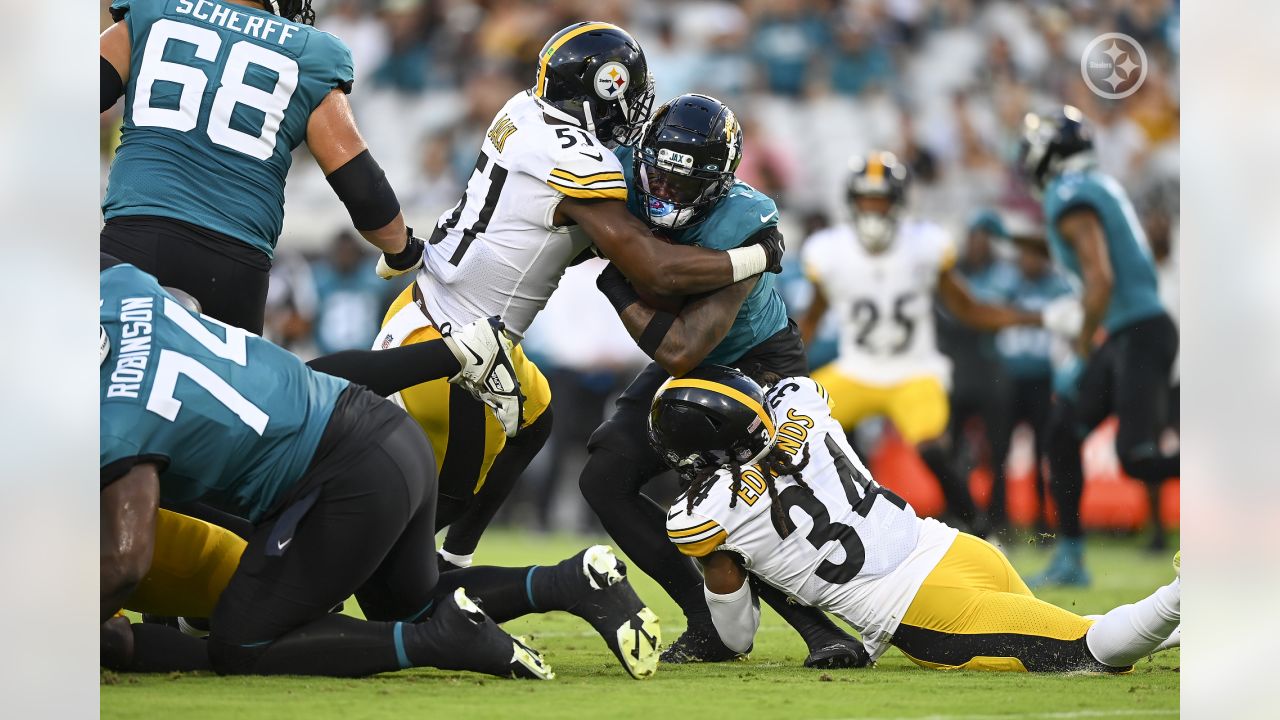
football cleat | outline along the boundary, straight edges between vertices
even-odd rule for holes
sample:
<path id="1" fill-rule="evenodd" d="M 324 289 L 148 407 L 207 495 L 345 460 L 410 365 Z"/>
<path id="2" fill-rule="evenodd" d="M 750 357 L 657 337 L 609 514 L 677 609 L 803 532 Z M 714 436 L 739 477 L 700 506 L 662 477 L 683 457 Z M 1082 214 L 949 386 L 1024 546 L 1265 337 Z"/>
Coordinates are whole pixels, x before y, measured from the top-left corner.
<path id="1" fill-rule="evenodd" d="M 449 383 L 458 384 L 491 409 L 508 437 L 514 437 L 522 424 L 524 399 L 513 365 L 514 345 L 504 332 L 504 325 L 497 316 L 478 320 L 455 328 L 449 323 L 442 323 L 439 329 L 444 340 L 461 366 L 459 373 L 449 379 Z"/>
<path id="2" fill-rule="evenodd" d="M 477 603 L 467 595 L 464 588 L 458 588 L 426 623 L 426 629 L 430 632 L 437 647 L 455 649 L 445 655 L 450 661 L 446 664 L 437 664 L 441 669 L 474 671 L 509 678 L 551 680 L 556 676 L 538 651 L 506 633 L 483 612 Z"/>
<path id="3" fill-rule="evenodd" d="M 628 673 L 637 680 L 652 676 L 657 668 L 661 633 L 658 616 L 639 599 L 626 576 L 626 566 L 607 545 L 595 545 L 561 563 L 560 567 L 572 570 L 572 582 L 580 591 L 579 600 L 568 607 L 567 611 L 587 621 L 603 638 Z"/>
<path id="4" fill-rule="evenodd" d="M 679 664 L 705 662 L 722 662 L 745 658 L 745 655 L 737 653 L 724 645 L 714 627 L 705 627 L 690 625 L 678 639 L 662 652 L 660 660 L 665 663 Z"/>
<path id="5" fill-rule="evenodd" d="M 1069 586 L 1086 587 L 1090 585 L 1090 577 L 1083 563 L 1084 538 L 1060 537 L 1057 542 L 1048 568 L 1039 575 L 1027 580 L 1028 586 L 1032 588 L 1048 586 Z"/>
<path id="6" fill-rule="evenodd" d="M 862 643 L 851 638 L 847 640 L 839 640 L 811 651 L 804 661 L 804 667 L 822 669 L 862 668 L 870 664 L 870 658 Z"/>

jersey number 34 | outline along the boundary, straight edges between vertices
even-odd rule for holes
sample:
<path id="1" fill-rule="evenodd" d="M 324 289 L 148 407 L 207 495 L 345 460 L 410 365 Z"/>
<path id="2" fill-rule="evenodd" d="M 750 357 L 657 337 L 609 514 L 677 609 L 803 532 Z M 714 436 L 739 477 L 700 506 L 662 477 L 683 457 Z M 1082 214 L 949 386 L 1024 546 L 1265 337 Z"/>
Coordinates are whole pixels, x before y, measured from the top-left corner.
<path id="1" fill-rule="evenodd" d="M 211 142 L 263 160 L 270 158 L 275 151 L 277 133 L 298 82 L 299 68 L 294 59 L 247 41 L 238 41 L 231 45 L 208 116 L 205 131 Z M 203 69 L 163 58 L 171 39 L 194 45 L 194 58 L 210 63 L 216 60 L 223 41 L 215 31 L 168 19 L 160 19 L 151 26 L 136 79 L 135 95 L 131 109 L 133 123 L 138 126 L 161 127 L 186 132 L 196 128 L 208 79 Z M 261 111 L 263 115 L 261 130 L 255 135 L 231 127 L 232 114 L 238 104 Z M 157 82 L 180 85 L 181 89 L 176 108 L 154 106 L 151 100 Z M 250 63 L 276 73 L 277 78 L 271 92 L 246 84 L 245 79 Z"/>

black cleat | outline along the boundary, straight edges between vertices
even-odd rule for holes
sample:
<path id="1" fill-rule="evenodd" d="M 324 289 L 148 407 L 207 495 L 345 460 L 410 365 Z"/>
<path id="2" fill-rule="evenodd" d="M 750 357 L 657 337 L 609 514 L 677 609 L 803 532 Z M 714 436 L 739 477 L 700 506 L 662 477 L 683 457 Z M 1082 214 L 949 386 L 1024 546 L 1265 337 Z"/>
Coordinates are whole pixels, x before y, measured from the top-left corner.
<path id="1" fill-rule="evenodd" d="M 561 564 L 561 568 L 572 569 L 575 586 L 580 588 L 580 599 L 566 610 L 585 620 L 599 633 L 630 675 L 637 679 L 647 678 L 656 672 L 661 634 L 658 617 L 638 597 L 626 577 L 626 566 L 607 545 L 595 545 Z"/>
<path id="2" fill-rule="evenodd" d="M 819 669 L 829 669 L 862 668 L 869 664 L 870 658 L 862 643 L 855 639 L 849 638 L 836 641 L 811 651 L 804 661 L 804 667 Z"/>
<path id="3" fill-rule="evenodd" d="M 484 613 L 462 588 L 458 588 L 441 605 L 423 626 L 435 648 L 442 649 L 436 655 L 441 658 L 448 658 L 447 662 L 434 666 L 448 670 L 464 670 L 511 678 L 551 680 L 556 676 L 538 652 L 505 632 Z"/>
<path id="4" fill-rule="evenodd" d="M 726 647 L 713 627 L 690 625 L 678 639 L 662 652 L 660 658 L 662 662 L 676 664 L 706 662 L 724 662 L 746 657 Z"/>

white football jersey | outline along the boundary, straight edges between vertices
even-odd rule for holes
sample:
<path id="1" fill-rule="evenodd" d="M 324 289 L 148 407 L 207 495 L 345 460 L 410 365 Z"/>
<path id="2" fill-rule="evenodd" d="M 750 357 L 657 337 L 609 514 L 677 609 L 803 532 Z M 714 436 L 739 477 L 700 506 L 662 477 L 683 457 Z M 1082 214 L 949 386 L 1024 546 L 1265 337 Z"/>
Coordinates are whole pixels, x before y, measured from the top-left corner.
<path id="1" fill-rule="evenodd" d="M 955 263 L 955 249 L 946 232 L 934 224 L 904 219 L 892 244 L 879 255 L 866 251 L 851 225 L 839 225 L 816 233 L 803 244 L 802 260 L 806 274 L 820 288 L 839 319 L 839 348 L 838 367 L 849 377 L 869 385 L 893 385 L 922 375 L 935 377 L 950 385 L 951 362 L 937 349 L 933 307 L 938 275 Z"/>
<path id="2" fill-rule="evenodd" d="M 627 199 L 622 167 L 614 154 L 570 116 L 546 105 L 529 91 L 521 91 L 506 103 L 490 126 L 461 201 L 440 217 L 427 243 L 423 267 L 416 278 L 434 322 L 466 323 L 482 317 L 501 316 L 509 333 L 518 340 L 548 300 L 571 261 L 590 245 L 590 239 L 577 228 L 556 226 L 552 219 L 562 197 Z"/>
<path id="3" fill-rule="evenodd" d="M 734 507 L 730 472 L 720 470 L 709 490 L 699 494 L 690 512 L 686 494 L 677 499 L 668 514 L 668 536 L 684 554 L 699 557 L 719 549 L 739 553 L 747 570 L 801 602 L 838 615 L 860 632 L 873 660 L 883 653 L 922 582 L 938 563 L 958 534 L 956 530 L 932 519 L 919 519 L 910 505 L 875 482 L 845 438 L 845 432 L 831 416 L 827 391 L 810 378 L 793 377 L 782 380 L 766 394 L 766 402 L 775 421 L 778 444 L 799 464 L 807 447 L 810 460 L 800 473 L 804 486 L 788 475 L 775 479 L 779 501 L 794 529 L 783 539 L 772 519 L 772 502 L 759 467 L 745 467 Z"/>

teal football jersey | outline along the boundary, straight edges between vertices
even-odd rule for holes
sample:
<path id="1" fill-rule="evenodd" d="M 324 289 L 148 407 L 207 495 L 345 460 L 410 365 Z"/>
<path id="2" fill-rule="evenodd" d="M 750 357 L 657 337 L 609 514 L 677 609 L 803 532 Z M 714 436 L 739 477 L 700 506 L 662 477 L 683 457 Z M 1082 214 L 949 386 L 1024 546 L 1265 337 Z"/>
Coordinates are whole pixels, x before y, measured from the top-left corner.
<path id="1" fill-rule="evenodd" d="M 128 22 L 131 54 L 120 146 L 111 167 L 103 207 L 104 218 L 145 215 L 173 218 L 243 241 L 271 257 L 282 228 L 285 182 L 294 149 L 305 140 L 307 122 L 313 110 L 334 87 L 349 91 L 354 76 L 350 50 L 336 37 L 302 24 L 290 22 L 262 9 L 209 0 L 113 0 L 111 14 Z"/>
<path id="2" fill-rule="evenodd" d="M 773 200 L 744 182 L 736 181 L 726 196 L 717 203 L 703 221 L 690 227 L 667 232 L 673 242 L 718 250 L 728 250 L 740 246 L 757 232 L 778 223 L 778 211 Z M 785 304 L 776 289 L 776 274 L 765 271 L 743 303 L 726 337 L 709 353 L 704 362 L 710 364 L 730 364 L 787 326 L 788 320 Z M 614 151 L 621 163 L 628 188 L 634 188 L 632 148 L 620 147 Z M 628 210 L 643 221 L 645 215 L 638 192 L 628 192 Z"/>
<path id="3" fill-rule="evenodd" d="M 1013 376 L 1019 378 L 1035 378 L 1048 377 L 1052 374 L 1051 351 L 1053 339 L 1051 331 L 1038 326 L 1012 326 L 999 331 L 996 336 L 996 344 L 1005 368 Z M 1056 270 L 1051 270 L 1040 278 L 1032 278 L 1016 272 L 1012 282 L 1006 287 L 1000 300 L 1021 310 L 1038 313 L 1051 301 L 1062 296 L 1073 294 L 1073 289 L 1065 276 Z"/>
<path id="4" fill-rule="evenodd" d="M 1165 312 L 1158 293 L 1154 263 L 1143 228 L 1125 191 L 1114 179 L 1095 170 L 1063 173 L 1051 181 L 1045 192 L 1043 201 L 1049 244 L 1056 261 L 1080 280 L 1081 268 L 1075 251 L 1058 232 L 1057 222 L 1068 210 L 1087 206 L 1099 216 L 1105 234 L 1114 280 L 1110 302 L 1103 320 L 1104 327 L 1111 333 L 1136 322 Z"/>
<path id="5" fill-rule="evenodd" d="M 257 336 L 185 310 L 151 276 L 131 265 L 118 265 L 100 273 L 100 323 L 109 337 L 110 351 L 100 369 L 100 468 L 131 457 L 159 461 L 161 499 L 174 502 L 204 500 L 258 521 L 288 494 L 310 463 L 341 392 L 349 385 L 348 381 L 310 370 L 298 357 Z"/>

